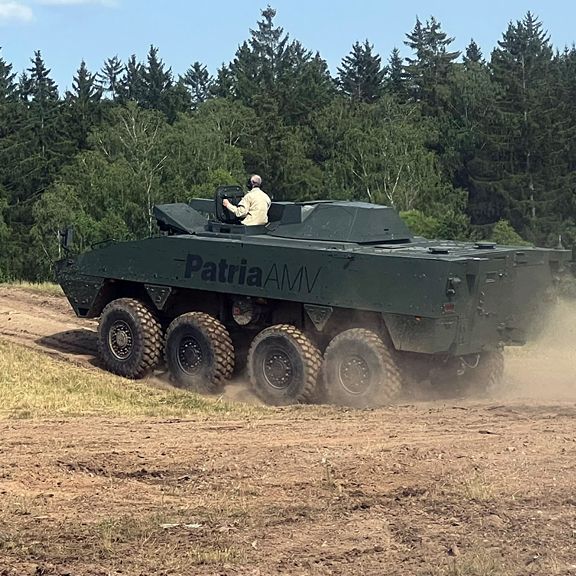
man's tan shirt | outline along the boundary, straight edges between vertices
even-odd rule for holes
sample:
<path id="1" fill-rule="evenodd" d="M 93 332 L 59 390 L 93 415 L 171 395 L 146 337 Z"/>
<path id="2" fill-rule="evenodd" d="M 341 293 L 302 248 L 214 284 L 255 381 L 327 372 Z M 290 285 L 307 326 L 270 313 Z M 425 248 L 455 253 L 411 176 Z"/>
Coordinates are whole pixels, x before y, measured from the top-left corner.
<path id="1" fill-rule="evenodd" d="M 259 187 L 255 187 L 244 195 L 244 196 L 237 206 L 229 204 L 227 209 L 242 220 L 242 224 L 249 226 L 258 225 L 264 225 L 268 223 L 268 213 L 271 203 L 270 197 L 263 191 Z"/>

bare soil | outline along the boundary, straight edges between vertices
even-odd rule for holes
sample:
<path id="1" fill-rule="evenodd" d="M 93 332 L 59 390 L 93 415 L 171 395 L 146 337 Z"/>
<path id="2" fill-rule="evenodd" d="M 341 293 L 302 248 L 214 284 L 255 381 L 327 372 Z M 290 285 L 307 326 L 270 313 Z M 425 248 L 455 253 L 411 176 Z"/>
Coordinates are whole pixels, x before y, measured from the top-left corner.
<path id="1" fill-rule="evenodd" d="M 535 345 L 507 352 L 506 391 L 499 398 L 468 400 L 460 398 L 427 401 L 404 398 L 399 405 L 376 410 L 356 411 L 317 407 L 279 408 L 272 418 L 231 421 L 84 418 L 57 420 L 0 420 L 0 576 L 205 575 L 333 574 L 370 575 L 576 575 L 576 375 L 575 332 L 576 306 L 565 304 L 555 312 Z M 0 336 L 95 369 L 95 323 L 74 318 L 66 300 L 0 287 Z M 229 395 L 250 398 L 249 392 L 233 387 Z"/>

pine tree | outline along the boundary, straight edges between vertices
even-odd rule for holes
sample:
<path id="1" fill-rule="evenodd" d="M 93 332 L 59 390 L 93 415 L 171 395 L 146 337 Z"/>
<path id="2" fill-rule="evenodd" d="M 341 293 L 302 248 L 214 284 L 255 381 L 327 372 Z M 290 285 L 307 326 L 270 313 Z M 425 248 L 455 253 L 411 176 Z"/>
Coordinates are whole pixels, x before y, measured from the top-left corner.
<path id="1" fill-rule="evenodd" d="M 0 56 L 0 102 L 13 101 L 17 99 L 17 86 L 15 80 L 16 74 L 12 72 L 13 66 L 9 64 Z"/>
<path id="2" fill-rule="evenodd" d="M 467 58 L 460 64 L 455 64 L 450 76 L 449 93 L 447 104 L 449 113 L 444 118 L 442 135 L 445 148 L 443 159 L 445 168 L 451 176 L 455 188 L 469 190 L 469 201 L 468 212 L 475 224 L 490 222 L 499 209 L 489 199 L 479 194 L 470 177 L 470 166 L 486 146 L 486 134 L 488 124 L 497 113 L 496 104 L 496 94 L 499 88 L 492 82 L 490 70 L 479 52 L 467 50 L 468 54 L 473 57 Z"/>
<path id="3" fill-rule="evenodd" d="M 177 118 L 179 114 L 190 112 L 193 108 L 192 98 L 189 90 L 181 78 L 178 79 L 178 80 L 166 93 L 163 100 L 163 110 L 169 123 L 173 123 Z"/>
<path id="4" fill-rule="evenodd" d="M 446 87 L 449 82 L 449 76 L 453 62 L 459 57 L 460 52 L 449 52 L 448 48 L 454 40 L 441 30 L 441 24 L 432 17 L 424 26 L 418 18 L 412 33 L 406 35 L 408 39 L 404 43 L 413 50 L 415 57 L 406 59 L 405 71 L 409 81 L 411 97 L 415 100 L 423 103 L 425 113 L 437 116 L 438 110 L 444 106 L 447 91 Z"/>
<path id="5" fill-rule="evenodd" d="M 23 75 L 20 82 L 21 98 L 26 105 L 26 110 L 21 127 L 20 138 L 28 142 L 21 165 L 23 179 L 20 183 L 19 190 L 24 197 L 32 196 L 42 193 L 52 178 L 66 159 L 70 150 L 63 119 L 61 102 L 56 84 L 50 76 L 50 70 L 46 66 L 42 58 L 40 51 L 36 51 L 31 67 L 27 69 L 28 75 Z M 27 166 L 30 170 L 26 179 Z"/>
<path id="6" fill-rule="evenodd" d="M 3 171 L 9 171 L 10 162 L 4 156 L 3 151 L 11 149 L 11 143 L 8 142 L 11 138 L 18 125 L 18 115 L 20 108 L 18 94 L 18 87 L 15 81 L 17 75 L 12 72 L 12 65 L 7 63 L 4 59 L 0 57 L 0 159 L 0 187 L 2 186 L 3 178 Z"/>
<path id="7" fill-rule="evenodd" d="M 97 78 L 103 92 L 109 94 L 111 99 L 114 101 L 121 97 L 121 80 L 124 67 L 118 56 L 115 56 L 106 60 L 100 72 L 98 73 Z"/>
<path id="8" fill-rule="evenodd" d="M 33 102 L 36 106 L 42 107 L 48 104 L 58 102 L 59 97 L 57 85 L 50 76 L 51 70 L 47 68 L 42 58 L 40 51 L 36 51 L 31 67 L 26 70 L 30 75 L 26 77 L 25 84 L 25 90 L 23 97 L 30 102 Z"/>
<path id="9" fill-rule="evenodd" d="M 21 104 L 18 98 L 17 85 L 15 81 L 16 76 L 12 71 L 12 65 L 7 63 L 4 59 L 0 57 L 0 244 L 2 248 L 0 252 L 0 281 L 5 281 L 13 279 L 13 268 L 12 261 L 19 246 L 15 244 L 9 229 L 10 217 L 9 205 L 11 196 L 9 190 L 13 185 L 14 171 L 13 166 L 17 158 L 18 144 L 18 133 L 21 115 Z"/>
<path id="10" fill-rule="evenodd" d="M 83 60 L 73 79 L 72 86 L 72 90 L 68 91 L 66 95 L 68 99 L 77 101 L 85 104 L 89 102 L 95 102 L 99 101 L 102 95 L 102 89 L 97 82 L 97 75 L 89 72 L 87 68 L 84 60 Z"/>
<path id="11" fill-rule="evenodd" d="M 398 49 L 394 48 L 389 58 L 387 72 L 385 79 L 385 90 L 389 93 L 394 95 L 401 101 L 405 101 L 408 96 L 406 77 L 404 70 L 403 60 Z"/>
<path id="12" fill-rule="evenodd" d="M 143 100 L 145 92 L 143 74 L 143 67 L 141 63 L 137 61 L 136 55 L 132 55 L 125 66 L 119 85 L 119 96 L 118 100 L 123 103 L 130 101 L 139 102 Z"/>
<path id="13" fill-rule="evenodd" d="M 210 97 L 214 81 L 213 80 L 208 71 L 206 66 L 197 61 L 192 64 L 181 78 L 181 80 L 190 93 L 192 106 L 195 109 Z"/>
<path id="14" fill-rule="evenodd" d="M 262 11 L 262 18 L 258 23 L 258 30 L 250 30 L 251 37 L 249 41 L 245 41 L 237 50 L 234 61 L 229 66 L 235 82 L 234 91 L 237 97 L 246 105 L 255 106 L 254 95 L 268 95 L 274 98 L 278 98 L 278 82 L 286 66 L 287 48 L 289 37 L 284 32 L 282 27 L 276 27 L 274 23 L 275 10 L 269 7 Z"/>
<path id="15" fill-rule="evenodd" d="M 358 41 L 353 45 L 351 53 L 343 59 L 342 66 L 338 68 L 338 85 L 341 92 L 353 101 L 369 103 L 374 102 L 381 96 L 386 71 L 382 68 L 380 55 L 373 54 L 373 46 L 367 40 L 361 45 Z"/>
<path id="16" fill-rule="evenodd" d="M 164 63 L 158 56 L 158 49 L 151 45 L 147 57 L 147 63 L 142 70 L 142 75 L 143 95 L 139 103 L 145 108 L 154 109 L 167 112 L 166 100 L 167 94 L 173 85 L 173 81 L 171 69 L 166 69 Z"/>
<path id="17" fill-rule="evenodd" d="M 245 150 L 246 166 L 248 170 L 260 173 L 267 179 L 269 189 L 274 191 L 276 198 L 281 198 L 286 192 L 286 183 L 285 161 L 290 149 L 305 153 L 303 146 L 291 146 L 294 142 L 292 126 L 305 122 L 315 108 L 322 105 L 325 98 L 326 72 L 320 59 L 316 59 L 298 42 L 290 42 L 282 27 L 275 26 L 276 11 L 269 7 L 261 12 L 262 18 L 258 23 L 257 29 L 250 30 L 251 37 L 239 47 L 229 69 L 233 83 L 230 92 L 243 104 L 253 109 L 259 118 L 258 136 L 249 149 Z M 222 80 L 228 80 L 222 71 Z"/>
<path id="18" fill-rule="evenodd" d="M 74 148 L 68 136 L 61 103 L 56 84 L 52 79 L 39 50 L 31 61 L 32 64 L 20 78 L 19 89 L 21 110 L 18 127 L 13 140 L 14 145 L 10 151 L 10 176 L 7 188 L 10 190 L 10 218 L 12 254 L 16 255 L 13 270 L 16 277 L 38 279 L 39 269 L 37 261 L 39 255 L 32 246 L 30 232 L 33 221 L 34 206 L 67 161 L 71 158 Z"/>
<path id="19" fill-rule="evenodd" d="M 283 28 L 275 26 L 274 19 L 276 15 L 276 11 L 269 6 L 262 13 L 262 20 L 258 21 L 258 30 L 250 30 L 251 35 L 250 44 L 251 50 L 259 60 L 260 64 L 260 78 L 263 88 L 273 89 L 274 83 L 282 72 L 286 51 L 288 46 L 289 36 L 285 34 Z"/>
<path id="20" fill-rule="evenodd" d="M 210 94 L 212 97 L 223 98 L 237 98 L 238 96 L 236 92 L 236 77 L 230 66 L 226 65 L 222 65 L 217 71 L 216 77 L 210 89 Z"/>
<path id="21" fill-rule="evenodd" d="M 460 52 L 452 52 L 448 50 L 454 39 L 442 31 L 440 23 L 432 17 L 424 26 L 418 18 L 412 33 L 407 35 L 406 45 L 410 47 L 414 53 L 414 57 L 406 59 L 405 71 L 408 91 L 410 101 L 418 104 L 424 116 L 435 119 L 435 131 L 430 133 L 428 145 L 438 156 L 444 174 L 456 183 L 458 173 L 461 169 L 461 160 L 455 147 L 454 128 L 452 119 L 451 100 L 454 88 L 453 81 L 454 72 L 457 68 L 455 61 L 459 56 Z"/>
<path id="22" fill-rule="evenodd" d="M 466 48 L 465 53 L 462 60 L 464 65 L 467 67 L 477 64 L 483 64 L 484 62 L 483 56 L 481 50 L 474 40 L 472 39 L 469 44 Z"/>
<path id="23" fill-rule="evenodd" d="M 38 146 L 38 152 L 45 161 L 51 154 L 51 144 L 60 139 L 62 126 L 60 112 L 60 103 L 57 85 L 50 76 L 50 70 L 46 66 L 42 58 L 40 51 L 36 51 L 31 67 L 26 70 L 30 74 L 25 79 L 24 87 L 26 91 L 22 95 L 28 106 L 30 123 L 28 127 L 33 133 Z"/>
<path id="24" fill-rule="evenodd" d="M 484 128 L 489 137 L 475 164 L 473 172 L 475 186 L 481 195 L 490 197 L 500 208 L 499 213 L 495 214 L 495 220 L 505 219 L 510 221 L 517 230 L 534 240 L 541 241 L 538 219 L 545 214 L 549 196 L 548 192 L 556 179 L 557 163 L 557 152 L 560 142 L 558 127 L 556 123 L 556 97 L 554 93 L 553 54 L 547 33 L 542 29 L 542 25 L 529 11 L 523 20 L 510 24 L 498 46 L 492 53 L 491 64 L 492 77 L 497 88 L 497 112 L 488 119 Z"/>
<path id="25" fill-rule="evenodd" d="M 98 85 L 96 75 L 89 72 L 84 61 L 82 61 L 80 67 L 77 71 L 73 79 L 72 90 L 67 92 L 66 98 L 68 107 L 69 132 L 76 143 L 77 149 L 81 150 L 87 148 L 87 141 L 89 132 L 100 119 L 100 109 L 98 105 L 102 96 L 102 88 Z"/>
<path id="26" fill-rule="evenodd" d="M 335 93 L 335 85 L 330 75 L 326 61 L 317 52 L 313 57 L 311 52 L 305 49 L 300 42 L 294 41 L 287 48 L 282 72 L 279 76 L 277 82 L 277 98 L 279 106 L 279 112 L 285 123 L 291 126 L 302 124 L 307 125 L 311 114 L 328 104 Z"/>
<path id="27" fill-rule="evenodd" d="M 557 134 L 561 149 L 558 159 L 557 184 L 551 191 L 551 201 L 547 211 L 553 215 L 558 223 L 553 232 L 555 237 L 561 236 L 565 246 L 576 246 L 576 47 L 572 46 L 556 56 L 554 60 L 558 101 L 556 109 L 556 118 Z"/>

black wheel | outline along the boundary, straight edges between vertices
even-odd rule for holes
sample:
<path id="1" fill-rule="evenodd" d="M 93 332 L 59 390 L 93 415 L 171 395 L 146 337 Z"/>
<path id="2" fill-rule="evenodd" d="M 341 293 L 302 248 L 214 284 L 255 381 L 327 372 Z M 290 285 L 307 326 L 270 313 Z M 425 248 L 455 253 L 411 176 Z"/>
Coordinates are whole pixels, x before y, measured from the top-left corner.
<path id="1" fill-rule="evenodd" d="M 400 373 L 392 355 L 379 336 L 370 330 L 358 328 L 346 330 L 335 337 L 326 348 L 323 368 L 324 388 L 327 399 L 330 403 L 360 408 L 385 404 L 396 397 L 401 387 Z"/>
<path id="2" fill-rule="evenodd" d="M 248 353 L 248 371 L 253 388 L 259 397 L 268 404 L 279 405 L 284 405 L 310 402 L 314 396 L 322 360 L 320 352 L 302 332 L 293 326 L 283 324 L 266 328 L 255 337 Z"/>
<path id="3" fill-rule="evenodd" d="M 111 302 L 103 309 L 98 328 L 98 347 L 100 359 L 108 370 L 116 374 L 129 378 L 135 379 L 142 378 L 160 362 L 162 347 L 162 329 L 159 322 L 151 310 L 141 302 L 135 299 L 121 298 Z"/>
<path id="4" fill-rule="evenodd" d="M 221 391 L 226 381 L 232 374 L 234 367 L 234 349 L 229 333 L 223 324 L 213 317 L 205 313 L 197 312 L 192 312 L 181 315 L 170 324 L 166 334 L 165 356 L 168 368 L 175 382 L 178 386 L 202 393 L 217 393 Z"/>
<path id="5" fill-rule="evenodd" d="M 495 393 L 501 390 L 503 381 L 504 363 L 504 356 L 501 350 L 484 352 L 479 355 L 476 366 L 467 368 L 463 376 L 465 380 L 465 389 L 472 395 L 487 395 Z"/>

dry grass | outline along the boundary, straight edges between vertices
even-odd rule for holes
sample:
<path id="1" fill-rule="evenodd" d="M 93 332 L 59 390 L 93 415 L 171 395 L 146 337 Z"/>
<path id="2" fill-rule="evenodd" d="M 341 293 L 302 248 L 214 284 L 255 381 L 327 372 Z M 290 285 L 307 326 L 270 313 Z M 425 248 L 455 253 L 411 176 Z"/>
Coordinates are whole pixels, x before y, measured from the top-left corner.
<path id="1" fill-rule="evenodd" d="M 9 528 L 15 523 L 13 514 L 17 512 L 7 510 L 7 514 L 0 514 L 6 528 L 0 531 L 0 563 L 5 556 L 23 560 L 32 556 L 38 563 L 47 562 L 69 567 L 80 554 L 85 564 L 109 568 L 106 573 L 125 572 L 127 567 L 138 567 L 162 566 L 163 573 L 186 574 L 195 566 L 233 564 L 243 561 L 245 556 L 240 546 L 234 545 L 227 537 L 208 531 L 206 526 L 196 523 L 174 522 L 171 516 L 165 517 L 156 513 L 137 513 L 128 515 L 108 516 L 91 520 L 85 517 L 80 521 L 71 517 L 50 521 L 48 515 L 33 516 L 31 521 L 21 518 L 27 530 Z M 46 546 L 45 538 L 50 534 L 50 546 Z M 29 510 L 24 514 L 30 514 L 36 511 Z"/>
<path id="2" fill-rule="evenodd" d="M 467 500 L 482 502 L 491 500 L 496 496 L 493 484 L 487 480 L 483 474 L 479 473 L 475 473 L 461 482 L 457 487 L 457 491 L 461 496 Z"/>
<path id="3" fill-rule="evenodd" d="M 480 549 L 475 549 L 451 559 L 446 567 L 439 569 L 441 570 L 430 572 L 431 576 L 512 576 L 515 571 L 511 572 L 501 556 L 494 552 Z"/>
<path id="4" fill-rule="evenodd" d="M 207 398 L 192 393 L 170 389 L 159 389 L 147 385 L 146 381 L 136 382 L 111 375 L 72 365 L 20 346 L 0 341 L 0 418 L 26 418 L 101 415 L 164 417 L 202 416 L 207 417 L 261 417 L 271 412 L 264 408 L 239 404 L 228 404 L 216 398 Z"/>
<path id="5" fill-rule="evenodd" d="M 192 565 L 209 564 L 219 564 L 238 560 L 239 554 L 230 547 L 215 541 L 210 545 L 197 543 L 188 547 L 184 553 L 179 543 L 180 537 L 186 538 L 188 535 L 203 529 L 203 525 L 172 522 L 155 514 L 108 517 L 84 528 L 86 532 L 86 540 L 92 543 L 91 552 L 94 560 L 121 558 L 128 550 L 137 557 L 139 563 L 147 564 L 161 560 L 159 564 L 165 568 L 169 565 L 174 569 Z"/>
<path id="6" fill-rule="evenodd" d="M 52 296 L 65 296 L 60 286 L 57 284 L 47 282 L 35 283 L 20 281 L 5 283 L 0 283 L 0 287 L 11 287 L 34 293 Z"/>

